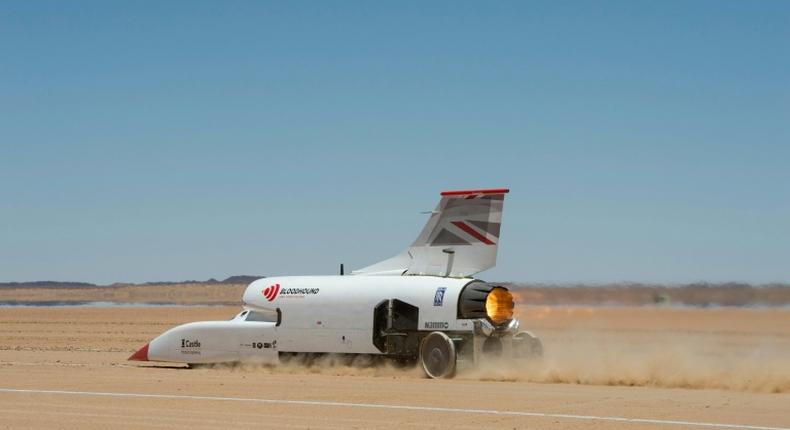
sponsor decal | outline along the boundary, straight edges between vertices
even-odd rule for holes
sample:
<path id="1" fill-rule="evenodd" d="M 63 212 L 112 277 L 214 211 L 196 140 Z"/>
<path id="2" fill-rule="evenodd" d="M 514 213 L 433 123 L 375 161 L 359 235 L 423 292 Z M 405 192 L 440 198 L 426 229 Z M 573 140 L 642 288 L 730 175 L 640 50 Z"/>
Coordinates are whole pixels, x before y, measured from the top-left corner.
<path id="1" fill-rule="evenodd" d="M 262 292 L 263 296 L 270 302 L 279 296 L 281 298 L 303 298 L 308 295 L 314 295 L 319 293 L 320 288 L 281 288 L 281 284 L 274 284 L 265 288 Z"/>
<path id="2" fill-rule="evenodd" d="M 445 287 L 438 287 L 435 293 L 434 299 L 433 306 L 443 306 L 443 302 L 446 289 Z"/>
<path id="3" fill-rule="evenodd" d="M 243 344 L 240 345 L 243 347 L 248 347 L 254 349 L 260 349 L 269 348 L 276 349 L 276 341 L 272 341 L 274 342 L 254 342 Z"/>
<path id="4" fill-rule="evenodd" d="M 200 341 L 196 339 L 197 340 L 191 340 L 181 338 L 181 347 L 184 348 L 199 348 L 201 345 Z"/>
<path id="5" fill-rule="evenodd" d="M 200 355 L 201 353 L 199 349 L 201 345 L 200 341 L 196 339 L 194 340 L 185 339 L 181 338 L 181 353 L 191 355 Z"/>
<path id="6" fill-rule="evenodd" d="M 286 288 L 281 291 L 281 296 L 294 296 L 299 297 L 297 296 L 315 295 L 319 293 L 320 288 Z"/>
<path id="7" fill-rule="evenodd" d="M 449 327 L 449 323 L 447 322 L 425 322 L 424 324 L 424 328 L 427 329 L 448 329 Z"/>
<path id="8" fill-rule="evenodd" d="M 274 284 L 265 288 L 262 292 L 262 293 L 267 300 L 271 302 L 275 299 L 280 291 L 280 284 Z"/>

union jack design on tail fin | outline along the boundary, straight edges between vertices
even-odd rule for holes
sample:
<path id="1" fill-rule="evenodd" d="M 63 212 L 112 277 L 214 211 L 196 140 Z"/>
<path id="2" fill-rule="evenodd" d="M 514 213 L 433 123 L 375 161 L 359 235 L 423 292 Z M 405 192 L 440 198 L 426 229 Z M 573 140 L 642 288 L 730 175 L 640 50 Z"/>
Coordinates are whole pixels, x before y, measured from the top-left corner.
<path id="1" fill-rule="evenodd" d="M 392 258 L 354 272 L 356 274 L 387 275 L 428 275 L 466 277 L 494 266 L 496 262 L 497 247 L 500 235 L 504 197 L 508 190 L 506 188 L 477 190 L 449 191 L 441 192 L 441 200 L 415 242 L 404 252 Z"/>

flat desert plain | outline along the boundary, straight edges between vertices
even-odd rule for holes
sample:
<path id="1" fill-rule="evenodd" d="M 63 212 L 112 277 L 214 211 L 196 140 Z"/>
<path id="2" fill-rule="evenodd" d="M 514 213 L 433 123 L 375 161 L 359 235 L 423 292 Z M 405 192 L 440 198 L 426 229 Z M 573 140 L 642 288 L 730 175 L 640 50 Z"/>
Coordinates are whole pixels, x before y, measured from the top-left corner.
<path id="1" fill-rule="evenodd" d="M 739 428 L 762 429 L 790 428 L 790 310 L 744 309 L 522 307 L 517 310 L 523 326 L 543 338 L 546 352 L 543 361 L 526 366 L 498 363 L 463 372 L 451 380 L 426 380 L 418 369 L 397 369 L 387 366 L 341 365 L 330 357 L 309 367 L 292 364 L 277 366 L 217 366 L 197 369 L 125 361 L 132 352 L 169 327 L 189 321 L 227 319 L 239 311 L 237 306 L 209 306 L 201 307 L 0 307 L 0 428 L 455 428 L 560 429 L 583 428 Z"/>

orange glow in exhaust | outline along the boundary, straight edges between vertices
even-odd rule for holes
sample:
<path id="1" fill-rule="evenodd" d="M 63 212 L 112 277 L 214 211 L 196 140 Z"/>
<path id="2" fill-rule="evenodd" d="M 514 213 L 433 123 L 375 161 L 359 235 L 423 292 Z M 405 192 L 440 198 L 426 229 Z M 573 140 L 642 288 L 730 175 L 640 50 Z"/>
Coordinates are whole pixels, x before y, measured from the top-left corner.
<path id="1" fill-rule="evenodd" d="M 514 303 L 512 295 L 507 289 L 500 287 L 496 287 L 491 290 L 486 299 L 486 312 L 491 321 L 496 324 L 500 324 L 513 318 L 514 308 Z"/>

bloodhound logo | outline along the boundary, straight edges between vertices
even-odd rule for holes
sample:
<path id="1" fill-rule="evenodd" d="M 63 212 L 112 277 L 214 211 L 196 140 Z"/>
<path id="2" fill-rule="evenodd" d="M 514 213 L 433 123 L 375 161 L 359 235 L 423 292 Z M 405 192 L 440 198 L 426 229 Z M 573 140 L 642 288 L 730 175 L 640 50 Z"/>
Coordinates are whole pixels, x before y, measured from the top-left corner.
<path id="1" fill-rule="evenodd" d="M 276 298 L 281 289 L 280 284 L 274 284 L 265 288 L 262 293 L 267 300 L 271 302 L 272 301 Z"/>

